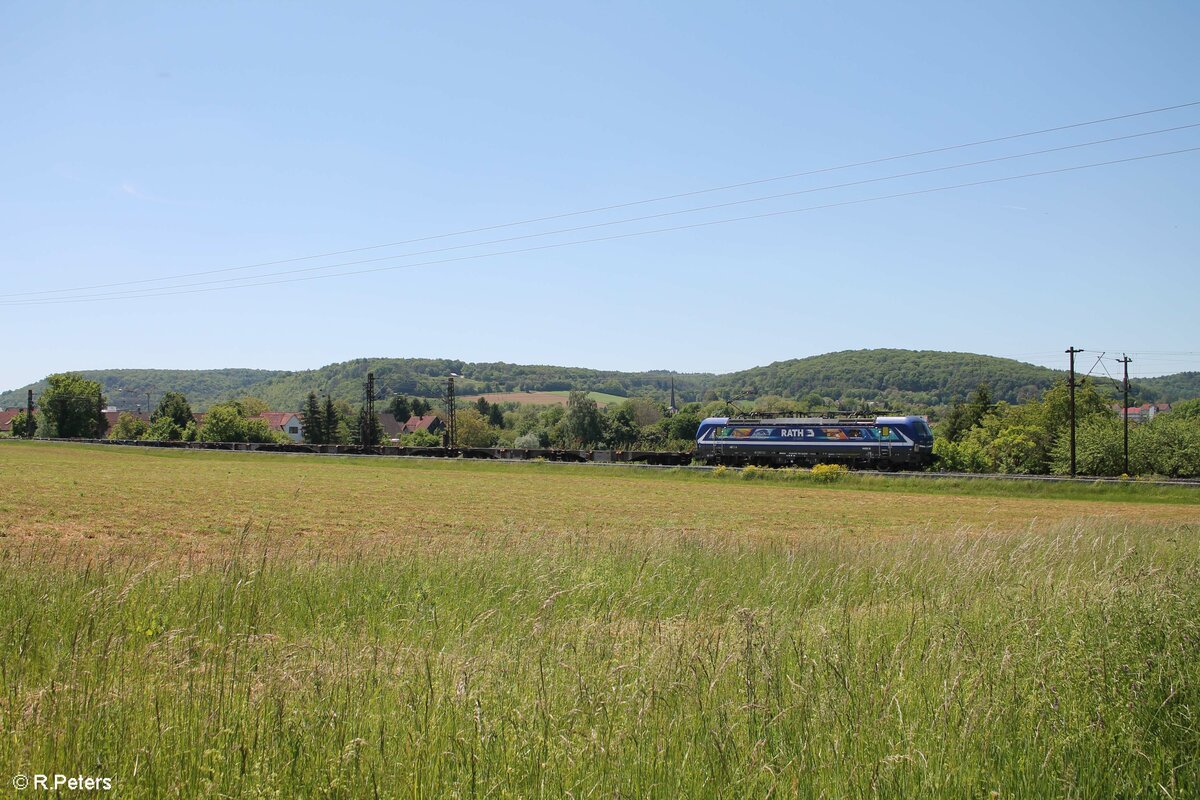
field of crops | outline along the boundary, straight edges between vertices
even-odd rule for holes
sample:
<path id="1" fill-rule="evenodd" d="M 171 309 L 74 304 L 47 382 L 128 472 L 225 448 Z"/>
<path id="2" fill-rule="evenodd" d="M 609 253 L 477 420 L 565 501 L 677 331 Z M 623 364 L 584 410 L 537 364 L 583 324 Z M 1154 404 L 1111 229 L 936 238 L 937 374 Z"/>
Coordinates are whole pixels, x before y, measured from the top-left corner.
<path id="1" fill-rule="evenodd" d="M 1200 491 L 1071 487 L 1067 496 L 1025 497 L 1021 486 L 946 490 L 884 479 L 833 484 L 589 466 L 470 463 L 148 450 L 4 442 L 0 452 L 0 775 L 54 773 L 112 777 L 115 797 L 443 797 L 1190 797 L 1200 786 Z"/>

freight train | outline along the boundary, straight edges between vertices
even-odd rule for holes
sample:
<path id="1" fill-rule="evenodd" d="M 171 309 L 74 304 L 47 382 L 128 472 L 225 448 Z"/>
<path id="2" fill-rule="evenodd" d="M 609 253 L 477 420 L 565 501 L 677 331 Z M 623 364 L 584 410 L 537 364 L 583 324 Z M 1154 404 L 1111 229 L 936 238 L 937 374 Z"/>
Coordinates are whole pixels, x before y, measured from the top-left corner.
<path id="1" fill-rule="evenodd" d="M 837 463 L 849 466 L 876 469 L 921 469 L 933 462 L 933 435 L 925 419 L 917 416 L 881 416 L 872 418 L 788 418 L 774 417 L 708 418 L 702 421 L 697 432 L 694 461 L 725 465 L 804 466 Z"/>

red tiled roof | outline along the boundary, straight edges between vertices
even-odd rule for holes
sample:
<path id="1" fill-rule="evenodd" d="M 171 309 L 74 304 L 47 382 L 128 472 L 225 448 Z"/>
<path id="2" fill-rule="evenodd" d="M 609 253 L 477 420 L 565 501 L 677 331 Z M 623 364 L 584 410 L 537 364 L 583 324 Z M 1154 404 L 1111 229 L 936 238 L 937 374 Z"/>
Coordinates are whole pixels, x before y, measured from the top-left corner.
<path id="1" fill-rule="evenodd" d="M 12 420 L 24 409 L 8 409 L 0 411 L 0 431 L 7 432 L 11 430 Z"/>
<path id="2" fill-rule="evenodd" d="M 257 415 L 257 418 L 266 420 L 269 426 L 275 429 L 284 430 L 292 418 L 297 418 L 297 424 L 299 424 L 298 415 L 293 412 L 276 412 L 268 411 Z"/>
<path id="3" fill-rule="evenodd" d="M 403 427 L 403 433 L 411 433 L 420 430 L 431 431 L 435 426 L 440 428 L 443 424 L 439 417 L 435 415 L 411 416 Z"/>
<path id="4" fill-rule="evenodd" d="M 121 414 L 128 414 L 133 417 L 149 423 L 149 414 L 139 411 L 118 410 L 114 411 L 107 410 L 102 412 L 107 423 L 107 427 L 110 429 L 115 426 L 118 422 Z"/>
<path id="5" fill-rule="evenodd" d="M 395 437 L 402 433 L 404 427 L 391 412 L 384 411 L 378 414 L 380 425 L 384 432 L 389 437 Z"/>

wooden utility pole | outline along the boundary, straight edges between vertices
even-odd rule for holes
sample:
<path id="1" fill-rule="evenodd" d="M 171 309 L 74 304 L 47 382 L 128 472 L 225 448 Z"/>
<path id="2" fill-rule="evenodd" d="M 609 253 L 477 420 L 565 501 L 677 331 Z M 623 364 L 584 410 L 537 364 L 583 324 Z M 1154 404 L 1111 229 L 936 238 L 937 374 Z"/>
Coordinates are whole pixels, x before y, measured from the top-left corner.
<path id="1" fill-rule="evenodd" d="M 1123 358 L 1118 360 L 1118 363 L 1122 363 L 1124 367 L 1123 384 L 1123 404 L 1122 408 L 1123 424 L 1123 474 L 1129 476 L 1129 460 L 1128 445 L 1129 439 L 1128 435 L 1129 429 L 1128 425 L 1129 389 L 1128 364 L 1132 361 L 1126 354 L 1123 354 Z"/>
<path id="2" fill-rule="evenodd" d="M 26 438 L 33 438 L 35 430 L 35 423 L 33 415 L 33 391 L 31 388 L 27 393 L 26 420 Z"/>
<path id="3" fill-rule="evenodd" d="M 1070 474 L 1073 478 L 1077 476 L 1076 461 L 1076 428 L 1075 395 L 1076 382 L 1075 377 L 1075 355 L 1083 351 L 1072 346 L 1066 351 L 1070 358 L 1069 376 L 1070 374 L 1069 393 L 1070 439 Z"/>

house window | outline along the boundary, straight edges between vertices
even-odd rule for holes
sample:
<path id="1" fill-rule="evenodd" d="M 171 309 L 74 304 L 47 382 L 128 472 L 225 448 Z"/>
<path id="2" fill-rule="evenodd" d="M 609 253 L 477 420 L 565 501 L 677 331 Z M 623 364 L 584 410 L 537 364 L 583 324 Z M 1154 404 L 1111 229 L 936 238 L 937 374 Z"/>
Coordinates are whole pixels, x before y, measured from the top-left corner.
<path id="1" fill-rule="evenodd" d="M 288 429 L 289 434 L 297 434 L 300 432 L 299 431 L 298 427 L 294 426 L 290 426 Z"/>

